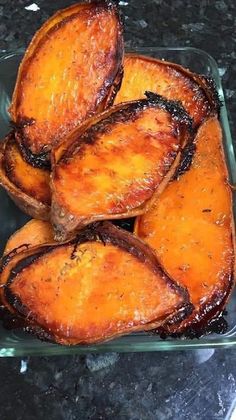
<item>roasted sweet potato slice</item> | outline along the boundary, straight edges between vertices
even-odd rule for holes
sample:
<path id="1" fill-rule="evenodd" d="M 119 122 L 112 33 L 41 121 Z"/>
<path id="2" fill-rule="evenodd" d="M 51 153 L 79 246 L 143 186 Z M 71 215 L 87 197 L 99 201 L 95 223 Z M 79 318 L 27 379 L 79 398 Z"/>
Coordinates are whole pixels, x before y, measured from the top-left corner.
<path id="1" fill-rule="evenodd" d="M 31 255 L 21 255 L 21 259 L 11 268 L 4 291 L 5 297 L 9 303 L 20 316 L 24 318 L 28 325 L 28 330 L 38 333 L 41 327 L 41 335 L 62 344 L 93 343 L 106 340 L 135 331 L 147 329 L 154 325 L 158 326 L 171 321 L 176 315 L 190 310 L 187 291 L 176 284 L 167 276 L 158 262 L 153 252 L 149 247 L 129 233 L 121 230 L 108 223 L 98 223 L 82 231 L 78 237 L 67 243 L 40 247 L 32 249 Z"/>
<path id="2" fill-rule="evenodd" d="M 144 240 L 155 249 L 158 257 L 170 276 L 189 290 L 191 300 L 196 308 L 190 317 L 177 326 L 172 326 L 168 331 L 173 332 L 185 331 L 189 327 L 199 328 L 211 317 L 219 311 L 225 303 L 233 284 L 234 270 L 234 228 L 232 210 L 232 196 L 230 188 L 227 182 L 227 171 L 222 151 L 222 137 L 221 128 L 217 118 L 209 118 L 200 128 L 196 138 L 196 151 L 190 170 L 169 184 L 159 199 L 147 213 L 137 219 L 135 230 L 138 236 Z"/>
<path id="3" fill-rule="evenodd" d="M 57 233 L 57 238 L 63 240 L 72 232 L 96 220 L 124 218 L 142 214 L 148 206 L 154 194 L 159 194 L 167 183 L 179 161 L 181 147 L 189 140 L 191 123 L 189 118 L 184 109 L 175 102 L 168 102 L 159 96 L 149 93 L 148 99 L 122 104 L 109 110 L 87 123 L 85 128 L 78 128 L 54 153 L 54 161 L 51 186 L 52 190 L 52 210 L 51 217 Z"/>
<path id="4" fill-rule="evenodd" d="M 143 98 L 146 90 L 157 93 L 169 99 L 181 101 L 183 105 L 193 119 L 195 127 L 199 126 L 204 119 L 211 114 L 219 111 L 219 100 L 213 83 L 210 79 L 191 72 L 177 64 L 155 59 L 151 57 L 132 54 L 126 54 L 124 61 L 124 75 L 121 88 L 116 97 L 115 103 L 118 103 Z"/>
<path id="5" fill-rule="evenodd" d="M 95 113 L 104 109 L 114 96 L 122 76 L 123 45 L 122 28 L 117 8 L 113 1 L 97 0 L 91 2 L 73 6 L 58 13 L 47 22 L 33 39 L 27 51 L 19 70 L 12 103 L 10 110 L 11 116 L 16 128 L 16 137 L 20 143 L 25 155 L 29 161 L 41 166 L 47 162 L 52 144 L 58 143 L 65 135 L 81 122 Z"/>
<path id="6" fill-rule="evenodd" d="M 49 183 L 50 173 L 47 169 L 43 169 L 35 168 L 24 160 L 21 154 L 13 133 L 11 133 L 2 144 L 0 156 L 0 183 L 6 190 L 13 200 L 19 207 L 23 211 L 33 217 L 47 220 L 49 217 L 50 209 L 51 195 Z"/>

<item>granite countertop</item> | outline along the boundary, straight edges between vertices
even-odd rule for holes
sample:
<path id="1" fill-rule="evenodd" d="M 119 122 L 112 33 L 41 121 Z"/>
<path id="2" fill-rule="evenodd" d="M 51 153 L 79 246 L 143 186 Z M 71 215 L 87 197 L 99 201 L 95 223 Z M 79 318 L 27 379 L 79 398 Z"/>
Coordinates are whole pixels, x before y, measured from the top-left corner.
<path id="1" fill-rule="evenodd" d="M 0 420 L 36 419 L 79 420 L 91 419 L 152 420 L 185 419 L 198 420 L 231 419 L 235 418 L 236 390 L 236 351 L 232 349 L 215 350 L 207 349 L 184 352 L 123 354 L 110 353 L 103 355 L 89 354 L 85 356 L 57 357 L 31 357 L 23 359 L 0 359 Z M 236 37 L 234 31 L 236 24 L 236 3 L 229 0 L 203 0 L 196 2 L 181 0 L 170 1 L 158 0 L 128 0 L 119 2 L 123 13 L 125 25 L 125 37 L 127 47 L 142 46 L 189 46 L 204 49 L 217 60 L 226 96 L 232 135 L 235 135 L 236 105 L 235 101 L 236 81 Z M 24 0 L 0 0 L 0 50 L 7 51 L 26 46 L 37 28 L 56 10 L 76 2 L 68 0 L 35 0 L 35 3 Z"/>

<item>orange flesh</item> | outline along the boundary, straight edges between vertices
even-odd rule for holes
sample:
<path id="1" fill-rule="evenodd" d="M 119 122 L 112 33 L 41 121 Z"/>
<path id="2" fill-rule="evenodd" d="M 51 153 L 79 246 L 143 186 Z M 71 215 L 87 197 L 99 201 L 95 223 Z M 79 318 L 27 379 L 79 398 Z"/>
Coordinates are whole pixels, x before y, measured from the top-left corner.
<path id="1" fill-rule="evenodd" d="M 60 10 L 47 20 L 34 36 L 31 42 L 29 47 L 27 49 L 24 56 L 24 62 L 27 58 L 27 60 L 32 56 L 35 51 L 37 47 L 39 42 L 42 40 L 46 33 L 57 24 L 58 24 L 64 19 L 76 13 L 84 8 L 88 8 L 88 4 L 84 3 L 79 3 L 81 4 L 76 4 L 62 10 Z M 12 116 L 15 112 L 14 105 L 12 105 L 10 111 Z M 21 64 L 20 69 L 20 73 L 22 69 L 22 65 Z M 21 74 L 18 74 L 18 79 L 20 75 Z"/>
<path id="2" fill-rule="evenodd" d="M 154 274 L 146 265 L 127 252 L 110 244 L 95 242 L 89 242 L 78 246 L 73 260 L 72 256 L 74 245 L 59 247 L 44 255 L 18 273 L 10 287 L 12 292 L 20 299 L 36 322 L 43 327 L 52 331 L 57 336 L 59 342 L 74 343 L 105 339 L 117 334 L 127 332 L 154 320 L 158 320 L 171 313 L 180 302 L 180 298 L 163 279 L 161 275 Z"/>
<path id="3" fill-rule="evenodd" d="M 102 133 L 93 145 L 84 145 L 82 151 L 70 158 L 68 162 L 56 165 L 53 179 L 56 201 L 60 206 L 81 219 L 90 217 L 94 215 L 109 215 L 122 213 L 140 206 L 153 195 L 153 193 L 165 175 L 174 159 L 170 154 L 177 151 L 179 147 L 179 140 L 174 133 L 174 124 L 168 112 L 158 108 L 149 108 L 141 112 L 136 120 L 113 124 L 109 132 Z"/>
<path id="4" fill-rule="evenodd" d="M 149 91 L 160 94 L 168 99 L 181 101 L 184 107 L 193 119 L 196 125 L 200 124 L 204 118 L 208 115 L 211 108 L 206 96 L 201 88 L 195 81 L 179 70 L 163 62 L 147 57 L 127 55 L 124 59 L 124 76 L 122 82 L 121 88 L 117 95 L 114 103 L 117 104 L 123 102 L 144 98 L 145 91 Z"/>
<path id="5" fill-rule="evenodd" d="M 31 247 L 47 243 L 54 243 L 53 234 L 53 230 L 51 224 L 47 222 L 39 220 L 32 219 L 27 223 L 20 229 L 13 234 L 8 240 L 3 255 L 5 255 L 9 253 L 15 249 L 22 246 L 22 245 L 26 244 Z"/>
<path id="6" fill-rule="evenodd" d="M 16 123 L 24 122 L 25 118 L 34 120 L 23 128 L 24 140 L 33 153 L 39 153 L 56 143 L 69 131 L 88 116 L 94 113 L 109 92 L 110 87 L 119 69 L 120 63 L 115 57 L 117 53 L 119 34 L 120 30 L 115 12 L 102 7 L 87 7 L 59 23 L 43 36 L 40 37 L 37 47 L 33 45 L 33 55 L 28 51 L 29 58 L 21 68 L 20 78 L 17 83 L 11 110 L 12 116 Z"/>
<path id="7" fill-rule="evenodd" d="M 212 295 L 217 292 L 219 304 L 231 286 L 231 277 L 234 271 L 234 253 L 232 239 L 233 231 L 232 220 L 232 201 L 230 188 L 227 183 L 227 172 L 222 153 L 222 135 L 220 125 L 216 117 L 205 122 L 199 130 L 196 140 L 196 153 L 191 168 L 177 180 L 170 183 L 152 209 L 138 219 L 136 225 L 136 234 L 154 248 L 160 261 L 173 279 L 181 284 L 186 286 L 190 294 L 190 299 L 195 306 L 195 311 L 187 321 L 183 323 L 182 327 L 191 323 L 194 318 L 200 318 L 199 312 L 204 305 L 210 308 Z"/>
<path id="8" fill-rule="evenodd" d="M 51 200 L 51 193 L 49 185 L 50 175 L 49 171 L 33 167 L 24 160 L 21 155 L 17 144 L 11 140 L 6 143 L 4 158 L 4 163 L 6 174 L 9 180 L 17 187 L 23 192 L 44 204 L 50 204 Z"/>

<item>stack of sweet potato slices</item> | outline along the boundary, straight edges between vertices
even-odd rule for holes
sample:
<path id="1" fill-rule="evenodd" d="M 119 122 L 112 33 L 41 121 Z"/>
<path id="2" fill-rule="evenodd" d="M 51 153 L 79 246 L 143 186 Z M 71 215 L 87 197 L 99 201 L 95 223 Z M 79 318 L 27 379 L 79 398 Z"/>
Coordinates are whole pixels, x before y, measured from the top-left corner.
<path id="1" fill-rule="evenodd" d="M 34 218 L 9 239 L 2 257 L 0 275 L 0 299 L 9 319 L 20 321 L 21 327 L 43 339 L 69 345 L 96 343 L 133 332 L 155 330 L 164 334 L 185 333 L 190 329 L 199 329 L 222 311 L 232 288 L 235 264 L 234 233 L 232 198 L 222 146 L 222 135 L 219 120 L 219 102 L 213 82 L 176 64 L 148 57 L 124 53 L 122 27 L 116 4 L 112 1 L 95 0 L 70 7 L 59 12 L 46 22 L 34 37 L 25 54 L 19 70 L 10 110 L 14 128 L 2 142 L 0 161 L 0 183 L 20 208 Z M 136 217 L 134 234 L 117 227 L 110 221 Z"/>

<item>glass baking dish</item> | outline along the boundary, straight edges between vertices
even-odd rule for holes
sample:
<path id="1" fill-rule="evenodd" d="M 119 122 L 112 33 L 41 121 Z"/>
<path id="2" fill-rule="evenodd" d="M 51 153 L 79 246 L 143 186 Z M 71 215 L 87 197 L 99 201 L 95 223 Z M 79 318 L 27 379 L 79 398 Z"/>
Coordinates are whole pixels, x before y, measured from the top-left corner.
<path id="1" fill-rule="evenodd" d="M 211 334 L 198 339 L 161 339 L 156 335 L 144 333 L 133 334 L 98 345 L 69 347 L 43 342 L 23 332 L 6 330 L 0 325 L 0 357 L 39 355 L 57 355 L 93 352 L 106 352 L 111 351 L 124 352 L 177 350 L 216 347 L 227 347 L 236 345 L 236 294 L 234 291 L 227 306 L 227 314 L 226 319 L 229 327 L 226 334 Z M 193 48 L 163 48 L 149 47 L 133 49 L 135 52 L 178 63 L 198 73 L 208 75 L 214 78 L 222 104 L 221 113 L 221 121 L 224 137 L 224 147 L 232 185 L 236 183 L 236 164 L 234 150 L 227 115 L 222 87 L 217 65 L 213 58 L 204 51 Z M 2 138 L 9 130 L 9 116 L 7 111 L 15 82 L 18 67 L 24 50 L 5 54 L 0 57 L 0 134 Z M 28 219 L 14 204 L 2 188 L 0 194 L 0 218 L 1 222 L 0 231 L 0 251 L 2 251 L 7 238 L 18 228 L 24 224 Z"/>

